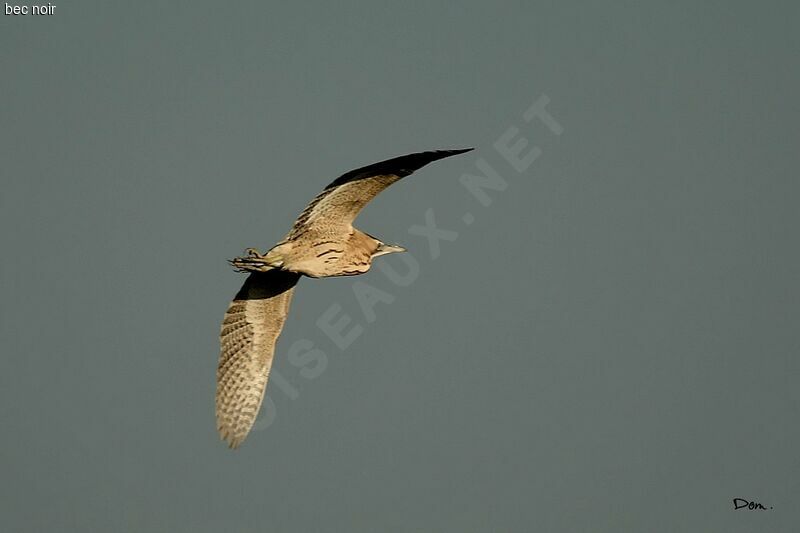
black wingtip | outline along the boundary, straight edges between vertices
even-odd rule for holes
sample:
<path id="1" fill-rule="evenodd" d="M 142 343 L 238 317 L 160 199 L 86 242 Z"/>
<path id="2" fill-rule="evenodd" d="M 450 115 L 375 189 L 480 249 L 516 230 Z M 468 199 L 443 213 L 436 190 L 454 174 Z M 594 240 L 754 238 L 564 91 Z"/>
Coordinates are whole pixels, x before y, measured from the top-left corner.
<path id="1" fill-rule="evenodd" d="M 469 152 L 474 150 L 473 146 L 468 148 L 456 149 L 437 150 L 428 152 L 423 152 L 418 155 L 423 155 L 423 154 L 432 156 L 431 162 L 432 161 Z"/>
<path id="2" fill-rule="evenodd" d="M 474 148 L 465 148 L 463 149 L 438 150 L 419 152 L 393 158 L 347 172 L 329 184 L 325 189 L 328 190 L 347 183 L 379 174 L 394 174 L 400 177 L 408 176 L 415 171 L 432 162 L 474 150 Z"/>
<path id="3" fill-rule="evenodd" d="M 474 150 L 473 146 L 468 148 L 437 150 L 412 154 L 405 157 L 412 157 L 416 156 L 423 160 L 427 159 L 429 163 L 440 159 L 457 155 L 472 151 Z"/>
<path id="4" fill-rule="evenodd" d="M 471 151 L 475 149 L 471 147 L 469 148 L 458 149 L 438 150 L 421 152 L 399 157 L 385 163 L 394 162 L 402 162 L 407 166 L 409 174 L 414 171 L 432 162 Z"/>

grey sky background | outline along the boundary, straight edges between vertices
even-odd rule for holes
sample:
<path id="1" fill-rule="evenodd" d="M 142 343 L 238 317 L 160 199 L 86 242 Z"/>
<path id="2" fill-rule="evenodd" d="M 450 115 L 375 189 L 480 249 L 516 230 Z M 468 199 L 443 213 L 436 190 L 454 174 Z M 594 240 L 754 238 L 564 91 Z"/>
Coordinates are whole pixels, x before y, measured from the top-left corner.
<path id="1" fill-rule="evenodd" d="M 572 2 L 268 3 L 65 1 L 50 17 L 0 17 L 0 143 L 2 271 L 0 393 L 0 531 L 283 531 L 287 532 L 796 531 L 800 527 L 798 231 L 799 47 L 796 2 Z M 404 244 L 420 265 L 417 280 L 401 288 L 377 268 L 360 279 L 301 280 L 273 367 L 290 387 L 268 387 L 276 413 L 234 453 L 220 443 L 214 427 L 213 399 L 220 319 L 243 279 L 224 262 L 249 246 L 267 248 L 284 235 L 300 210 L 329 180 L 355 167 L 412 151 L 467 146 L 477 151 L 431 165 L 382 194 L 360 217 L 357 226 L 389 242 Z M 484 158 L 509 184 L 484 207 L 458 180 Z M 492 145 L 511 126 L 543 152 L 527 170 L 516 172 Z M 334 304 L 364 332 L 344 351 L 314 324 Z M 312 380 L 288 360 L 287 350 L 302 339 L 326 353 L 327 368 Z M 460 233 L 433 259 L 426 238 L 408 232 L 430 208 L 439 227 Z M 359 280 L 392 295 L 392 304 L 376 303 L 370 324 L 352 290 Z M 564 131 L 560 136 L 521 115 L 541 94 Z M 763 502 L 769 511 L 733 511 L 735 496 Z M 402 272 L 401 256 L 379 260 Z"/>

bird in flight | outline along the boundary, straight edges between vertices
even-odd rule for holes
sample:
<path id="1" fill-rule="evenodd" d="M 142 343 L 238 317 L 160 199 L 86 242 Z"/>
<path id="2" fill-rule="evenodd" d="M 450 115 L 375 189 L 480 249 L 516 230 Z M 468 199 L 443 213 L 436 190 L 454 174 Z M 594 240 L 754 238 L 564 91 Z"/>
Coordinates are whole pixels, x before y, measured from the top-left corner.
<path id="1" fill-rule="evenodd" d="M 220 334 L 221 351 L 217 372 L 216 411 L 217 427 L 221 437 L 232 449 L 239 446 L 253 426 L 264 396 L 277 339 L 284 325 L 295 286 L 302 275 L 314 278 L 357 275 L 367 272 L 374 258 L 387 254 L 406 251 L 403 247 L 386 243 L 353 227 L 354 220 L 365 205 L 393 183 L 434 161 L 473 150 L 465 149 L 420 152 L 394 158 L 347 172 L 328 185 L 301 213 L 285 238 L 263 255 L 253 248 L 246 249 L 246 255 L 229 261 L 237 271 L 250 273 L 226 311 Z"/>

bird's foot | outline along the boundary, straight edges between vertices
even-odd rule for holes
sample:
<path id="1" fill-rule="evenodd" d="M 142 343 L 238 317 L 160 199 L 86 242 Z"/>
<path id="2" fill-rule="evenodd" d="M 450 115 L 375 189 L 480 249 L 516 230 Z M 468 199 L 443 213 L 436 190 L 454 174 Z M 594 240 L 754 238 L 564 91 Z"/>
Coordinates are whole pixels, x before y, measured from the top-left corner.
<path id="1" fill-rule="evenodd" d="M 255 248 L 247 248 L 244 253 L 248 254 L 244 257 L 237 257 L 229 261 L 236 271 L 241 272 L 265 272 L 274 268 L 275 267 L 269 265 L 265 255 L 260 254 Z"/>

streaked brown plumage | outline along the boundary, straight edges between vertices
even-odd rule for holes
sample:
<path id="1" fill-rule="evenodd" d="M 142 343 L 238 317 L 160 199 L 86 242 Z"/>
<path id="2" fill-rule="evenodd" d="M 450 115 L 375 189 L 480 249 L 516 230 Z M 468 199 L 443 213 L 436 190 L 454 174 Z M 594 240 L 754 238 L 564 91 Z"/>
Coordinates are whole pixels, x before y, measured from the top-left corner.
<path id="1" fill-rule="evenodd" d="M 391 159 L 348 172 L 329 184 L 302 212 L 285 238 L 264 255 L 250 248 L 247 256 L 233 259 L 231 263 L 237 270 L 251 273 L 226 311 L 220 335 L 221 352 L 217 375 L 216 412 L 218 432 L 232 448 L 238 447 L 251 429 L 263 399 L 277 339 L 287 316 L 294 288 L 301 275 L 315 278 L 364 274 L 368 271 L 374 258 L 385 254 L 406 251 L 402 247 L 385 243 L 353 227 L 353 222 L 362 208 L 385 188 L 431 162 L 471 150 L 472 149 L 420 152 Z"/>

